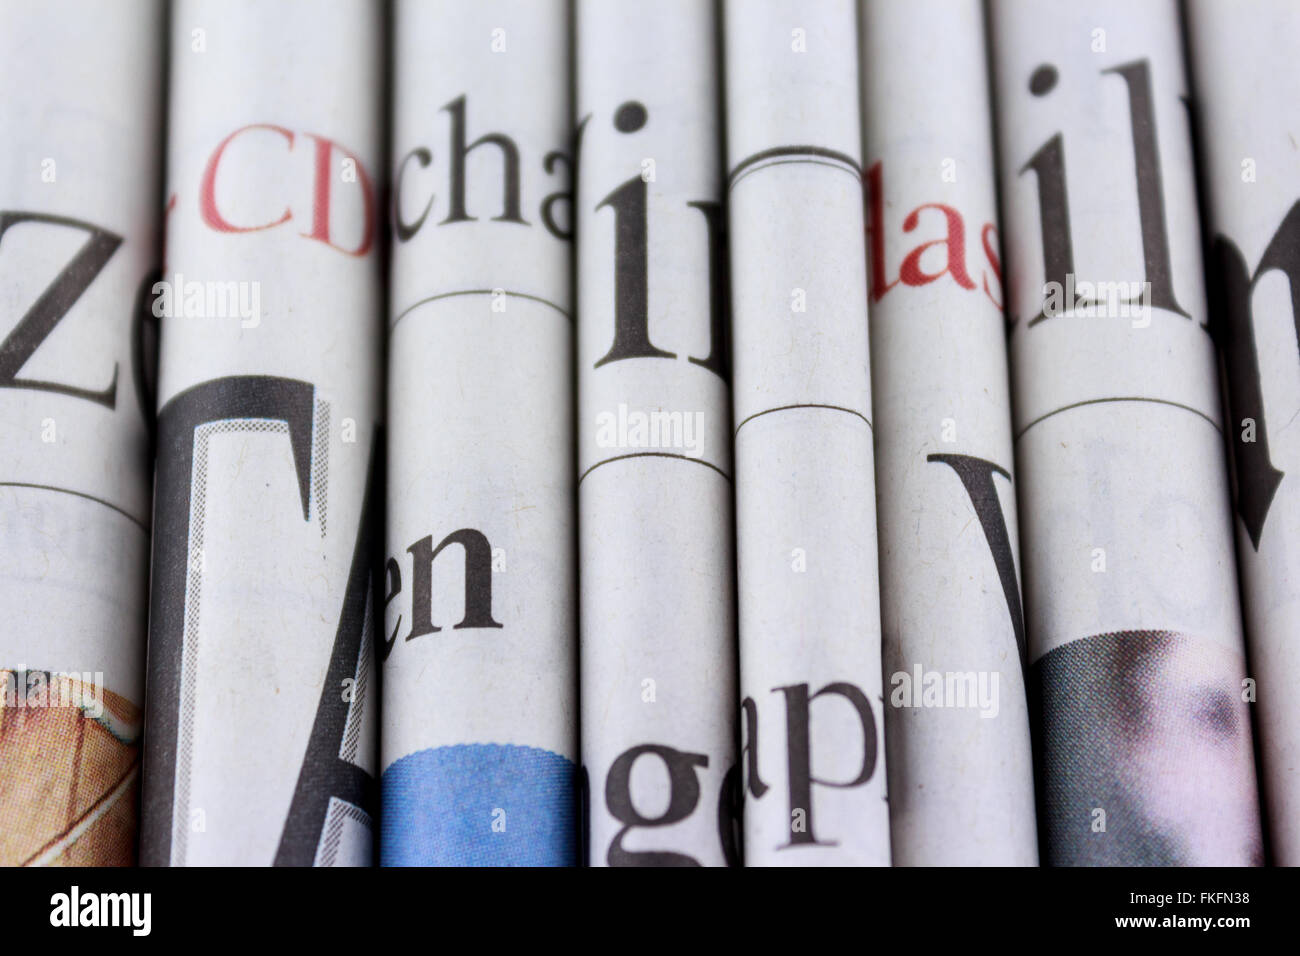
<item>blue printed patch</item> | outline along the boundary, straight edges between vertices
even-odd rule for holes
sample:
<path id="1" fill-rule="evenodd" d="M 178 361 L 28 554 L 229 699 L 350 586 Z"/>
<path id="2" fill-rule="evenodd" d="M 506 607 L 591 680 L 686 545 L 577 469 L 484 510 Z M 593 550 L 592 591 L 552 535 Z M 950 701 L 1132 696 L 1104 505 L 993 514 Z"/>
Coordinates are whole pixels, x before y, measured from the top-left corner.
<path id="1" fill-rule="evenodd" d="M 552 752 L 524 745 L 472 744 L 426 749 L 396 760 L 382 775 L 381 866 L 564 866 L 576 863 L 576 768 L 572 761 Z"/>

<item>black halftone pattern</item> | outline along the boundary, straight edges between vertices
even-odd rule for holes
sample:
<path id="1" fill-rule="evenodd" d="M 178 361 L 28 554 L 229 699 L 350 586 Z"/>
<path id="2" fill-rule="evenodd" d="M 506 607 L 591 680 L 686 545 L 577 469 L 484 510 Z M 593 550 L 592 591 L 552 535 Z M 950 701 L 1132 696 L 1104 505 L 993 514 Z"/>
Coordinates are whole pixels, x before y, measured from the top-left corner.
<path id="1" fill-rule="evenodd" d="M 1173 631 L 1152 629 L 1105 633 L 1071 641 L 1044 654 L 1031 669 L 1040 720 L 1036 762 L 1039 772 L 1042 862 L 1053 865 L 1184 865 L 1208 862 L 1197 857 L 1196 833 L 1228 833 L 1240 843 L 1215 850 L 1217 864 L 1249 864 L 1260 852 L 1247 827 L 1234 824 L 1256 812 L 1252 787 L 1243 789 L 1243 805 L 1223 804 L 1211 817 L 1186 805 L 1188 776 L 1206 775 L 1197 786 L 1215 786 L 1224 772 L 1254 780 L 1249 753 L 1249 718 L 1237 693 L 1240 675 L 1211 642 Z M 1225 766 L 1219 754 L 1225 747 L 1241 756 Z"/>
<path id="2" fill-rule="evenodd" d="M 373 825 L 369 814 L 355 805 L 333 796 L 330 801 L 324 832 L 313 866 L 328 867 L 336 865 L 344 826 L 349 819 L 354 820 L 373 833 Z"/>
<path id="3" fill-rule="evenodd" d="M 326 536 L 326 526 L 330 436 L 329 432 L 330 420 L 330 408 L 329 403 L 317 400 L 316 405 L 314 427 L 315 437 L 311 478 L 320 530 L 322 539 Z"/>
<path id="4" fill-rule="evenodd" d="M 372 653 L 371 647 L 373 626 L 372 583 L 368 576 L 367 583 L 367 597 L 360 651 L 354 676 L 353 694 L 348 714 L 345 731 L 339 753 L 340 759 L 357 765 L 357 755 L 366 707 L 366 692 L 368 687 Z"/>

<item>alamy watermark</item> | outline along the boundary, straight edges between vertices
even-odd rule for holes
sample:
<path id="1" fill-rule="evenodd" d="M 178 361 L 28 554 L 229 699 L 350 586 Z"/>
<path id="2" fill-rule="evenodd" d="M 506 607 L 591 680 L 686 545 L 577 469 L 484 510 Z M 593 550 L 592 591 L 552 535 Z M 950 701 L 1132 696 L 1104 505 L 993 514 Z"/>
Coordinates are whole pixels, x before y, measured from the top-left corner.
<path id="1" fill-rule="evenodd" d="M 156 318 L 240 318 L 241 328 L 256 328 L 260 323 L 260 283 L 256 281 L 211 281 L 188 280 L 180 273 L 176 273 L 170 280 L 164 279 L 154 283 L 152 290 L 154 297 L 152 312 Z"/>
<path id="2" fill-rule="evenodd" d="M 1145 328 L 1151 324 L 1151 286 L 1150 282 L 1128 281 L 1091 282 L 1086 280 L 1077 280 L 1073 273 L 1067 273 L 1064 285 L 1054 280 L 1043 284 L 1044 301 L 1042 313 L 1046 319 L 1069 313 L 1084 317 L 1131 318 L 1133 328 Z"/>
<path id="3" fill-rule="evenodd" d="M 93 720 L 104 715 L 104 675 L 99 672 L 68 673 L 33 670 L 0 670 L 0 706 L 14 710 L 68 707 L 78 707 Z"/>
<path id="4" fill-rule="evenodd" d="M 645 411 L 630 409 L 626 403 L 619 403 L 617 412 L 603 411 L 596 416 L 596 444 L 603 449 L 625 448 L 636 449 L 681 449 L 692 455 L 699 455 L 703 449 L 704 411 L 671 411 L 664 409 Z"/>
<path id="5" fill-rule="evenodd" d="M 982 718 L 994 718 L 999 712 L 1000 673 L 996 671 L 927 671 L 918 662 L 911 671 L 896 671 L 890 678 L 891 687 L 890 702 L 894 708 L 955 708 L 978 709 Z"/>

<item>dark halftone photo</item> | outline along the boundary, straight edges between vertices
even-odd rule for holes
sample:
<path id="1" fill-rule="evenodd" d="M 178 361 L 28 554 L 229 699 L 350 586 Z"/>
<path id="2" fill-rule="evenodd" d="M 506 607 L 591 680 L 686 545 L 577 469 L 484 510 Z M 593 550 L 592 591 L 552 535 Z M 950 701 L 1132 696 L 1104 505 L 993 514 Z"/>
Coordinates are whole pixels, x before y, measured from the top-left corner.
<path id="1" fill-rule="evenodd" d="M 1102 634 L 1073 641 L 1046 654 L 1033 666 L 1033 684 L 1038 691 L 1040 799 L 1043 862 L 1058 865 L 1255 865 L 1263 862 L 1248 705 L 1243 700 L 1244 660 L 1216 643 L 1171 631 L 1145 630 Z"/>

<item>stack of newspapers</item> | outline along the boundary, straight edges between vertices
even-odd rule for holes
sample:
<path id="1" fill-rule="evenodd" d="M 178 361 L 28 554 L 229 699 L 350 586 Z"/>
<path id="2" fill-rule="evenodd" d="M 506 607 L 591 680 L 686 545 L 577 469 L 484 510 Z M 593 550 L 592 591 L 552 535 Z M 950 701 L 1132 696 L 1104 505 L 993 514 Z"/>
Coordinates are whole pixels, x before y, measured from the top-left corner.
<path id="1" fill-rule="evenodd" d="M 1299 865 L 1300 845 L 1300 3 L 1269 0 L 0 0 L 0 865 Z"/>

